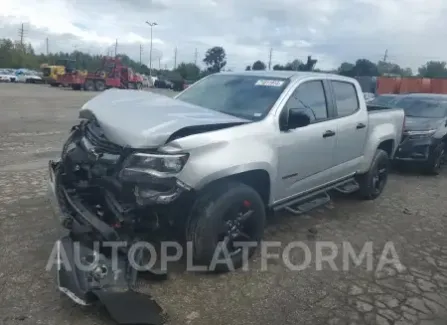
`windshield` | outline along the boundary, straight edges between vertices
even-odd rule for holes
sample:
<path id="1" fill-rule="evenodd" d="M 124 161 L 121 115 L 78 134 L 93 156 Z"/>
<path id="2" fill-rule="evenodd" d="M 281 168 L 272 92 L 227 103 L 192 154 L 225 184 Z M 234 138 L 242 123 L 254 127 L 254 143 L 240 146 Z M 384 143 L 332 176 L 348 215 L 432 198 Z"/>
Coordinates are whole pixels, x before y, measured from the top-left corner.
<path id="1" fill-rule="evenodd" d="M 383 95 L 375 97 L 371 102 L 370 100 L 369 104 L 381 106 L 389 106 L 395 104 L 395 103 L 397 100 L 397 96 Z"/>
<path id="2" fill-rule="evenodd" d="M 289 82 L 288 79 L 280 78 L 267 78 L 258 76 L 244 75 L 233 75 L 217 74 L 208 77 L 188 88 L 176 98 L 182 101 L 231 115 L 256 121 L 262 119 L 268 113 L 279 97 Z"/>
<path id="3" fill-rule="evenodd" d="M 396 106 L 404 109 L 406 116 L 411 117 L 434 118 L 441 118 L 446 116 L 447 99 L 426 98 L 406 97 L 396 102 Z"/>

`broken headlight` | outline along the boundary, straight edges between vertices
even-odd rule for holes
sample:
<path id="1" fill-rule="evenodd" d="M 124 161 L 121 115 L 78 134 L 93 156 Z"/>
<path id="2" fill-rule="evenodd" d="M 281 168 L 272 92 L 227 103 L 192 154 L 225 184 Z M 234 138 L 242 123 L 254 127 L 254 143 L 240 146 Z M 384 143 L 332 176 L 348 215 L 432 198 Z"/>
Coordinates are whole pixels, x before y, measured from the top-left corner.
<path id="1" fill-rule="evenodd" d="M 122 171 L 122 175 L 125 176 L 136 173 L 142 173 L 151 175 L 157 177 L 171 177 L 182 170 L 188 158 L 188 154 L 159 154 L 141 153 L 132 154 L 124 163 L 124 166 Z"/>

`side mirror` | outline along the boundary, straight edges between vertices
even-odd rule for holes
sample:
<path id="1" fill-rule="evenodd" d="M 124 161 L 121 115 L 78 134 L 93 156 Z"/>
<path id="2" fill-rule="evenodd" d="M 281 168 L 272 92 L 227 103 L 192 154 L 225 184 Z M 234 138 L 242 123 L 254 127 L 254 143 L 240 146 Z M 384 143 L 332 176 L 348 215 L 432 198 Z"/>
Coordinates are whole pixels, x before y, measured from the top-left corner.
<path id="1" fill-rule="evenodd" d="M 287 126 L 288 129 L 294 129 L 306 126 L 310 124 L 311 120 L 309 116 L 305 113 L 304 113 L 302 109 L 291 108 L 288 113 Z"/>

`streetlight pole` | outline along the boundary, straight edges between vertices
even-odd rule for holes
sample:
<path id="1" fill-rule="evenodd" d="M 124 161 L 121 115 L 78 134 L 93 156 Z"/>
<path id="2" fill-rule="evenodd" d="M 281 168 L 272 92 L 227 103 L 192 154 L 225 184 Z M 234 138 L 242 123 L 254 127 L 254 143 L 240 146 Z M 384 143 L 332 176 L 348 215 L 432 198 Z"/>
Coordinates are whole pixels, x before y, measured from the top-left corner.
<path id="1" fill-rule="evenodd" d="M 150 27 L 150 60 L 150 66 L 149 68 L 150 76 L 152 76 L 152 51 L 153 27 L 157 25 L 157 23 L 156 22 L 152 22 L 146 21 L 146 25 L 147 23 Z"/>

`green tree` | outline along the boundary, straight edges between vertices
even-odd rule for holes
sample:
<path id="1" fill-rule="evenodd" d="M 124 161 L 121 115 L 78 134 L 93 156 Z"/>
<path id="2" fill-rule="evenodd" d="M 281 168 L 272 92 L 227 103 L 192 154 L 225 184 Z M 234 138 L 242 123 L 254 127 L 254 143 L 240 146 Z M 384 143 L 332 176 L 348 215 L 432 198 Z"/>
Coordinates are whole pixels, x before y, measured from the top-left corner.
<path id="1" fill-rule="evenodd" d="M 192 80 L 198 80 L 199 78 L 200 73 L 200 69 L 196 64 L 192 63 L 185 63 L 183 62 L 179 64 L 175 70 L 176 71 L 181 75 L 183 79 Z"/>
<path id="2" fill-rule="evenodd" d="M 446 68 L 447 63 L 443 61 L 430 61 L 425 64 L 418 69 L 420 77 L 433 78 L 443 78 L 447 77 L 447 66 Z"/>
<path id="3" fill-rule="evenodd" d="M 251 66 L 249 65 L 247 65 L 245 69 L 246 71 L 250 71 L 251 70 Z"/>
<path id="4" fill-rule="evenodd" d="M 226 61 L 226 55 L 225 50 L 222 48 L 224 47 L 216 46 L 207 50 L 205 57 L 202 61 L 208 66 L 207 70 L 212 73 L 220 72 L 225 66 L 227 62 Z"/>
<path id="5" fill-rule="evenodd" d="M 355 72 L 354 70 L 355 66 L 354 64 L 347 62 L 343 62 L 338 69 L 338 73 L 345 76 L 353 76 Z"/>
<path id="6" fill-rule="evenodd" d="M 265 63 L 259 60 L 257 61 L 255 61 L 252 66 L 252 70 L 265 70 L 266 68 L 266 67 Z"/>

